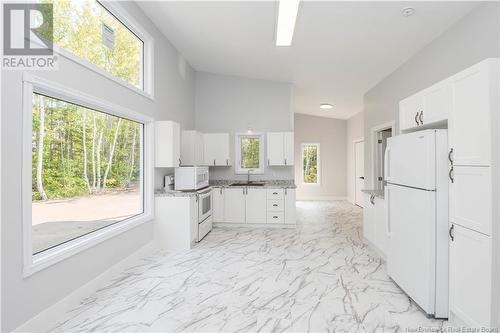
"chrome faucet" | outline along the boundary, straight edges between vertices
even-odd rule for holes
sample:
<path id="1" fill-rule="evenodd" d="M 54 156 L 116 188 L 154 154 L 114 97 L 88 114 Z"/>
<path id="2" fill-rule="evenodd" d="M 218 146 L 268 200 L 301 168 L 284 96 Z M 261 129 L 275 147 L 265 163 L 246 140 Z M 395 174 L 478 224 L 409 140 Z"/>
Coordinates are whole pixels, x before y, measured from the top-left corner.
<path id="1" fill-rule="evenodd" d="M 251 169 L 249 169 L 248 172 L 247 183 L 250 183 L 250 173 L 255 170 Z"/>

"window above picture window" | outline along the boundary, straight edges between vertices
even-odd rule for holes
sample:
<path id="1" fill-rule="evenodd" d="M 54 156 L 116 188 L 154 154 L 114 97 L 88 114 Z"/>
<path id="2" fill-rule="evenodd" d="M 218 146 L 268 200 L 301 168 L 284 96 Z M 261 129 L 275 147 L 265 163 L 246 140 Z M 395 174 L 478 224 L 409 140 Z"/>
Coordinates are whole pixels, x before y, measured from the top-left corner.
<path id="1" fill-rule="evenodd" d="M 264 138 L 263 134 L 236 134 L 236 139 L 235 146 L 236 150 L 235 154 L 236 160 L 236 174 L 245 174 L 249 173 L 256 174 L 264 174 Z"/>
<path id="2" fill-rule="evenodd" d="M 53 41 L 56 46 L 56 52 L 89 68 L 127 87 L 151 97 L 153 92 L 152 78 L 153 46 L 153 40 L 122 8 L 120 4 L 109 2 L 99 2 L 95 0 L 59 0 L 53 2 Z"/>

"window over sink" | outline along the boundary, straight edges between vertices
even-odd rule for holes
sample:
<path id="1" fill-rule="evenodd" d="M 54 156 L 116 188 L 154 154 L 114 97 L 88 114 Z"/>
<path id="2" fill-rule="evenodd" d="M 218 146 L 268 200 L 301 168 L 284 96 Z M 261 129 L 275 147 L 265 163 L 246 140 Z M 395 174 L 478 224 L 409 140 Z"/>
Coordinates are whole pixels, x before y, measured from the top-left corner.
<path id="1" fill-rule="evenodd" d="M 236 159 L 236 174 L 245 174 L 249 173 L 254 174 L 264 174 L 264 134 L 236 134 L 236 140 L 235 145 L 236 151 L 235 155 Z"/>

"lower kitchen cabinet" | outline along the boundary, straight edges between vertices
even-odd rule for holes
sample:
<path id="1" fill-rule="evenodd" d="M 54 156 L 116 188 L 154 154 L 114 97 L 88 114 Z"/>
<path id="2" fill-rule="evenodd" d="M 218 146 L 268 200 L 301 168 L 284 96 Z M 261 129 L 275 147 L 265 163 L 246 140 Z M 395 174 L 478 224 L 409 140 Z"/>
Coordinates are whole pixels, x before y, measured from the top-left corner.
<path id="1" fill-rule="evenodd" d="M 246 208 L 246 220 L 245 218 L 246 223 L 266 223 L 266 190 L 257 188 L 246 188 L 245 194 Z"/>
<path id="2" fill-rule="evenodd" d="M 296 224 L 296 190 L 294 189 L 285 189 L 284 201 L 285 213 L 284 223 L 287 224 Z"/>
<path id="3" fill-rule="evenodd" d="M 224 196 L 224 222 L 231 223 L 245 223 L 246 214 L 245 209 L 246 204 L 245 193 L 245 188 L 225 188 L 223 192 Z"/>
<path id="4" fill-rule="evenodd" d="M 450 319 L 454 324 L 465 325 L 472 327 L 488 327 L 491 325 L 492 281 L 492 246 L 491 237 L 483 234 L 460 226 L 456 224 L 452 224 L 450 245 Z"/>
<path id="5" fill-rule="evenodd" d="M 363 219 L 363 237 L 373 246 L 377 249 L 384 258 L 386 254 L 387 242 L 387 232 L 386 225 L 387 221 L 385 201 L 383 198 L 378 197 L 365 193 L 364 196 Z"/>
<path id="6" fill-rule="evenodd" d="M 224 206 L 225 208 L 224 199 L 224 192 L 226 189 L 222 187 L 218 187 L 220 188 L 214 188 L 212 192 L 213 203 L 212 206 L 212 214 L 213 222 L 217 223 L 224 222 Z"/>

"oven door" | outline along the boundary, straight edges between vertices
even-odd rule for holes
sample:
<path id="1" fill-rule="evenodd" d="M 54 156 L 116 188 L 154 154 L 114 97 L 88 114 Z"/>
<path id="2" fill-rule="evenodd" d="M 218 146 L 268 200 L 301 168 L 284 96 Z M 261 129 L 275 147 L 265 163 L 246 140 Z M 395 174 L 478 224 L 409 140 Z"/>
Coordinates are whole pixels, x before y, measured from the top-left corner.
<path id="1" fill-rule="evenodd" d="M 212 215 L 212 189 L 210 188 L 206 190 L 199 193 L 198 194 L 198 223 L 200 223 L 204 221 L 204 220 Z"/>

